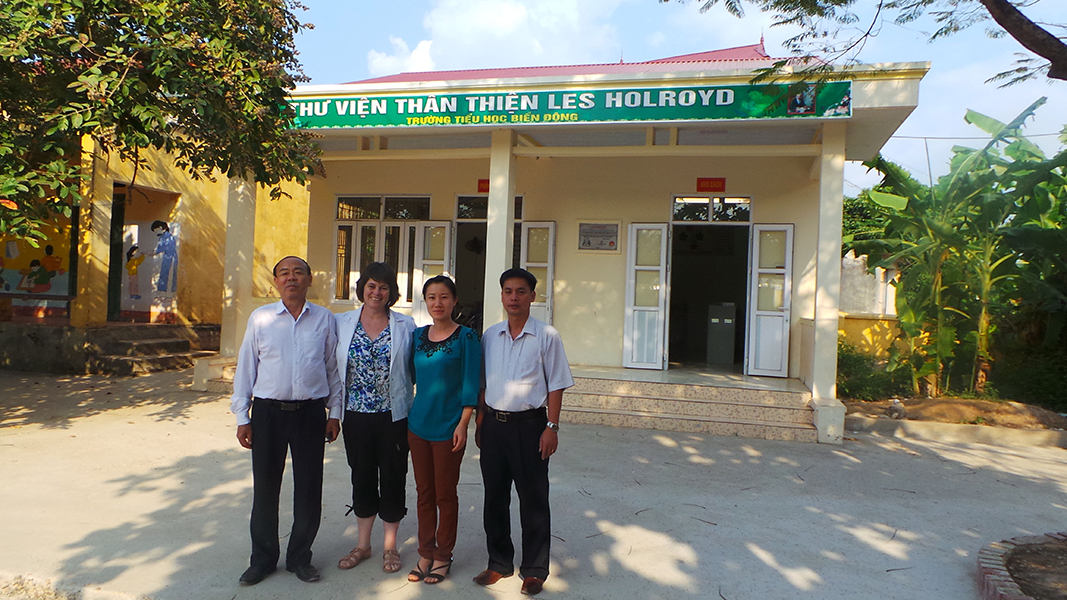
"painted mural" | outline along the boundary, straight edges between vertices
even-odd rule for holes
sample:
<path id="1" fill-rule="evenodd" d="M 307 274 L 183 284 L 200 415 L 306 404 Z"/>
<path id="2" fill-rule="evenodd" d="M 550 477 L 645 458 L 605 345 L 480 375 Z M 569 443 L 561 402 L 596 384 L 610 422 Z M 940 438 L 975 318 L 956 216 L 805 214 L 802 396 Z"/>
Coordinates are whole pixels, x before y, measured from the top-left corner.
<path id="1" fill-rule="evenodd" d="M 0 294 L 14 297 L 13 306 L 39 309 L 42 315 L 50 308 L 64 308 L 67 297 L 71 295 L 70 252 L 71 227 L 69 221 L 45 227 L 46 238 L 38 241 L 38 248 L 27 241 L 0 236 L 1 251 L 0 256 Z"/>
<path id="2" fill-rule="evenodd" d="M 121 310 L 128 316 L 135 317 L 172 312 L 177 289 L 179 236 L 179 224 L 158 220 L 147 221 L 127 221 L 124 227 L 123 247 L 124 265 L 123 289 L 121 299 Z"/>

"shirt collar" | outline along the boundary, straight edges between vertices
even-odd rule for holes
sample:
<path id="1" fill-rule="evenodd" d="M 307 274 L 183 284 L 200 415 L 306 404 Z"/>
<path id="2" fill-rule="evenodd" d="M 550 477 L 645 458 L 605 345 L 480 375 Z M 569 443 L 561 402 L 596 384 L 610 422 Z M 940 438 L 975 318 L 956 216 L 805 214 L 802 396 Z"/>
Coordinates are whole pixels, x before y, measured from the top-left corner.
<path id="1" fill-rule="evenodd" d="M 529 315 L 518 337 L 514 338 L 516 341 L 526 335 L 537 336 L 537 329 L 532 316 Z M 511 340 L 510 331 L 510 327 L 506 319 L 504 322 L 504 326 L 501 331 L 501 335 L 505 335 Z"/>
<path id="2" fill-rule="evenodd" d="M 279 300 L 276 304 L 276 314 L 279 315 L 288 311 L 282 300 Z M 306 298 L 300 314 L 301 316 L 309 311 L 309 304 Z"/>

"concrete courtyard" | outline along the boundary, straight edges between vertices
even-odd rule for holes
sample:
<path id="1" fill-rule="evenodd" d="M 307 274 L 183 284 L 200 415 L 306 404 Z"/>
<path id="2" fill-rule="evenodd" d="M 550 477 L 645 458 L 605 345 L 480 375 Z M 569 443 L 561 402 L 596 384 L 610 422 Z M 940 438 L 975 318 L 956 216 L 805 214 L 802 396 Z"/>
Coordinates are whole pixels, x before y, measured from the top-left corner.
<path id="1" fill-rule="evenodd" d="M 1067 530 L 1067 451 L 1057 448 L 930 442 L 854 433 L 841 447 L 565 424 L 551 467 L 554 536 L 552 573 L 541 598 L 673 598 L 677 599 L 874 598 L 960 600 L 976 598 L 975 555 L 985 544 L 1014 536 Z M 191 370 L 132 378 L 78 377 L 0 371 L 0 598 L 136 598 L 166 600 L 316 597 L 321 599 L 520 598 L 518 576 L 481 589 L 470 581 L 486 564 L 481 525 L 481 490 L 477 447 L 468 446 L 460 484 L 461 517 L 452 577 L 435 587 L 405 581 L 415 558 L 414 483 L 409 472 L 409 514 L 401 528 L 403 571 L 384 575 L 376 558 L 350 571 L 337 570 L 336 561 L 355 544 L 355 519 L 344 515 L 351 494 L 342 442 L 327 447 L 323 521 L 314 550 L 324 580 L 308 585 L 281 570 L 253 588 L 236 584 L 249 556 L 248 522 L 252 485 L 249 453 L 238 446 L 227 397 L 189 391 Z M 291 489 L 282 489 L 282 536 L 288 533 Z M 373 550 L 380 556 L 381 532 L 376 530 Z"/>

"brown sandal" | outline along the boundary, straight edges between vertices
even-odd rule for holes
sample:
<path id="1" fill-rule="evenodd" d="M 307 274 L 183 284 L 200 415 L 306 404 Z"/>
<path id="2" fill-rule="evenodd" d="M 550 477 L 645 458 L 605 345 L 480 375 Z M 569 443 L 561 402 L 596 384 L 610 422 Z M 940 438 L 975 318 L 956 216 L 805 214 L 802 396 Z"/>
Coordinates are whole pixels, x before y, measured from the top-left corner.
<path id="1" fill-rule="evenodd" d="M 382 570 L 387 573 L 396 573 L 401 569 L 402 563 L 398 551 L 394 549 L 386 549 L 383 554 L 383 563 Z"/>
<path id="2" fill-rule="evenodd" d="M 372 555 L 371 548 L 364 549 L 357 547 L 352 549 L 349 553 L 342 557 L 338 563 L 338 568 L 344 570 L 353 568 Z"/>

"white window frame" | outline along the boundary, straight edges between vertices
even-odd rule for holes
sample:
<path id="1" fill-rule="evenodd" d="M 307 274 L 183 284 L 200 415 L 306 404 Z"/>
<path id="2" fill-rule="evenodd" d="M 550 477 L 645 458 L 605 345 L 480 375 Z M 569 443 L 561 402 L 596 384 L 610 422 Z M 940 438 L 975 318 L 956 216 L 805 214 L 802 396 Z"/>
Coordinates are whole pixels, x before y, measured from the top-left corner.
<path id="1" fill-rule="evenodd" d="M 400 227 L 397 280 L 401 298 L 394 306 L 404 308 L 412 308 L 417 290 L 412 286 L 412 297 L 406 297 L 408 281 L 414 274 L 408 272 L 408 266 L 412 257 L 410 253 L 411 245 L 412 228 L 416 228 L 418 223 L 426 221 L 384 219 L 386 199 L 424 199 L 433 204 L 432 196 L 428 194 L 351 194 L 336 194 L 333 209 L 334 237 L 332 242 L 333 254 L 332 276 L 330 290 L 330 304 L 345 306 L 356 306 L 360 304 L 356 292 L 357 283 L 360 275 L 359 250 L 363 227 L 373 226 L 375 230 L 375 254 L 374 261 L 381 262 L 385 257 L 385 232 L 388 227 L 395 226 Z M 378 198 L 380 202 L 379 219 L 356 219 L 350 220 L 338 218 L 338 208 L 341 198 Z M 349 273 L 348 298 L 337 297 L 337 283 L 340 276 L 337 263 L 338 238 L 343 227 L 352 227 L 352 238 L 349 253 Z"/>

